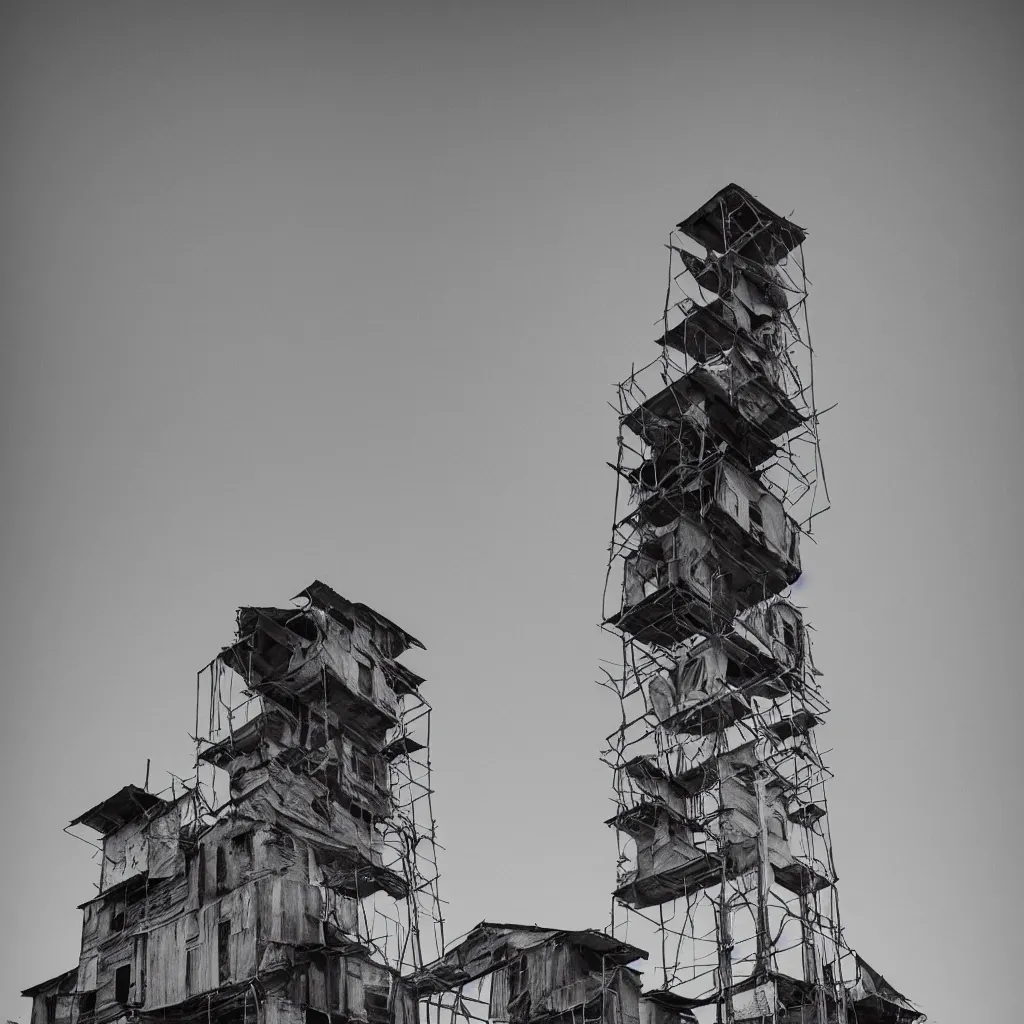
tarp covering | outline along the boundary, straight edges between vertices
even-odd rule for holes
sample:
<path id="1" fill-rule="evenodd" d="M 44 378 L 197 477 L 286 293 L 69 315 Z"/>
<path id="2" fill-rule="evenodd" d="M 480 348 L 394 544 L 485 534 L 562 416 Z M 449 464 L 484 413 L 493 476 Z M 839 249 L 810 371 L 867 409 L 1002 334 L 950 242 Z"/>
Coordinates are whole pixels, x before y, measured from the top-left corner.
<path id="1" fill-rule="evenodd" d="M 887 982 L 884 977 L 867 964 L 860 956 L 856 956 L 857 978 L 850 990 L 850 996 L 856 1009 L 858 1024 L 905 1024 L 922 1019 L 924 1015 L 913 1006 L 910 1001 Z"/>

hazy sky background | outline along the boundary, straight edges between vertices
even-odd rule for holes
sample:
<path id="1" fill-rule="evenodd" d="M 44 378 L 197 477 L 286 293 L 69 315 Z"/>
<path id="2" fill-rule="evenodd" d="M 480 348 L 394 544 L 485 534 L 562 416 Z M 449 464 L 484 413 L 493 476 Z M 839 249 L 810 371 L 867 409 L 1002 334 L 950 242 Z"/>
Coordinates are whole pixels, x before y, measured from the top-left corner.
<path id="1" fill-rule="evenodd" d="M 88 849 L 60 832 L 68 820 L 146 771 L 188 771 L 195 673 L 232 635 L 235 605 L 282 603 L 315 577 L 393 617 L 428 645 L 412 659 L 434 704 L 434 777 L 451 936 L 483 918 L 603 927 L 615 873 L 609 778 L 596 753 L 615 722 L 615 700 L 595 686 L 600 600 L 611 519 L 616 426 L 610 385 L 650 358 L 664 296 L 667 230 L 733 179 L 806 227 L 819 404 L 835 404 L 821 431 L 833 505 L 804 554 L 808 613 L 833 714 L 819 735 L 836 775 L 829 794 L 844 926 L 860 952 L 941 1023 L 1012 1018 L 1019 1012 L 1020 814 L 1019 707 L 1021 442 L 1019 302 L 1021 33 L 1010 4 L 68 3 L 29 1 L 3 5 L 0 314 L 3 513 L 0 628 L 3 662 L 2 1016 L 27 1021 L 19 991 L 76 963 L 82 903 L 99 874 Z"/>

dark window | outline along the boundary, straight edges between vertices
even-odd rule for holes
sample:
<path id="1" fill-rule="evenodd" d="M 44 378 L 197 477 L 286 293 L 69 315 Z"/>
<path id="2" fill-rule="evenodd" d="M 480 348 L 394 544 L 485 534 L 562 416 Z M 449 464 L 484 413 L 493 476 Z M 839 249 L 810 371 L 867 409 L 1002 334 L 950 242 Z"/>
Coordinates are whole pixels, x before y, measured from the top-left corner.
<path id="1" fill-rule="evenodd" d="M 305 1013 L 305 1024 L 330 1024 L 331 1020 L 330 1015 L 310 1008 L 306 1008 Z"/>
<path id="2" fill-rule="evenodd" d="M 763 541 L 764 537 L 763 522 L 761 511 L 759 506 L 753 502 L 748 502 L 748 512 L 751 536 L 756 540 Z"/>
<path id="3" fill-rule="evenodd" d="M 510 964 L 508 971 L 509 999 L 514 999 L 528 990 L 528 978 L 527 961 L 525 955 Z"/>
<path id="4" fill-rule="evenodd" d="M 115 972 L 115 1001 L 120 1004 L 124 1005 L 128 1004 L 131 984 L 131 965 L 127 964 L 117 968 Z"/>
<path id="5" fill-rule="evenodd" d="M 332 609 L 328 612 L 332 619 L 348 630 L 349 633 L 353 633 L 355 629 L 355 621 L 348 616 L 343 614 L 336 609 Z"/>
<path id="6" fill-rule="evenodd" d="M 368 1021 L 372 1024 L 385 1024 L 388 1020 L 388 996 L 387 992 L 367 988 L 365 995 L 365 1004 Z"/>
<path id="7" fill-rule="evenodd" d="M 253 855 L 252 834 L 248 832 L 232 837 L 230 845 L 233 860 L 236 866 L 240 866 L 241 870 L 246 871 L 250 869 Z"/>
<path id="8" fill-rule="evenodd" d="M 321 959 L 316 957 L 314 962 L 322 963 L 325 991 L 324 1005 L 329 1009 L 333 1010 L 340 1009 L 344 1004 L 344 998 L 339 999 L 339 993 L 344 992 L 344 988 L 338 988 L 344 985 L 344 970 L 345 962 L 337 957 L 325 956 Z"/>
<path id="9" fill-rule="evenodd" d="M 374 642 L 376 645 L 385 656 L 392 657 L 393 644 L 391 631 L 375 624 L 374 629 Z"/>
<path id="10" fill-rule="evenodd" d="M 204 905 L 205 891 L 206 859 L 206 851 L 205 847 L 200 846 L 197 851 L 196 861 L 195 859 L 196 882 L 197 904 L 200 908 Z"/>
<path id="11" fill-rule="evenodd" d="M 251 854 L 251 833 L 247 832 L 231 837 L 231 844 L 232 850 L 241 854 Z"/>
<path id="12" fill-rule="evenodd" d="M 797 645 L 796 632 L 794 626 L 790 623 L 784 620 L 783 624 L 784 642 L 786 646 L 792 649 L 795 649 Z"/>
<path id="13" fill-rule="evenodd" d="M 50 1024 L 54 1024 L 56 1019 L 57 995 L 49 995 L 45 997 L 46 1021 Z"/>
<path id="14" fill-rule="evenodd" d="M 115 906 L 112 912 L 110 929 L 112 933 L 118 933 L 123 931 L 125 927 L 125 912 L 123 908 L 119 906 Z"/>
<path id="15" fill-rule="evenodd" d="M 231 972 L 230 967 L 230 946 L 231 924 L 230 919 L 219 922 L 218 931 L 218 962 L 219 984 L 226 984 L 230 979 Z"/>
<path id="16" fill-rule="evenodd" d="M 375 776 L 374 765 L 371 759 L 353 749 L 350 754 L 350 773 L 352 777 L 373 785 Z"/>
<path id="17" fill-rule="evenodd" d="M 373 691 L 373 679 L 372 668 L 360 662 L 358 665 L 358 687 L 361 694 L 368 697 L 372 697 Z"/>
<path id="18" fill-rule="evenodd" d="M 198 976 L 198 959 L 202 952 L 201 947 L 196 946 L 186 947 L 185 982 L 186 991 L 191 995 L 193 983 L 193 979 Z"/>
<path id="19" fill-rule="evenodd" d="M 94 991 L 81 994 L 78 1001 L 79 1015 L 79 1020 L 83 1022 L 95 1020 L 96 994 Z"/>
<path id="20" fill-rule="evenodd" d="M 144 883 L 139 885 L 136 881 L 125 891 L 125 904 L 127 908 L 143 902 L 147 895 L 147 887 Z"/>
<path id="21" fill-rule="evenodd" d="M 354 818 L 365 822 L 368 824 L 372 824 L 374 820 L 373 814 L 355 802 L 350 800 L 343 800 L 342 804 L 350 815 Z"/>
<path id="22" fill-rule="evenodd" d="M 314 642 L 319 638 L 320 632 L 315 621 L 309 616 L 305 614 L 300 614 L 288 620 L 286 623 L 287 628 L 301 637 L 310 643 Z"/>
<path id="23" fill-rule="evenodd" d="M 216 852 L 215 870 L 216 880 L 216 892 L 219 896 L 227 891 L 227 862 L 226 853 L 223 847 L 218 845 Z"/>

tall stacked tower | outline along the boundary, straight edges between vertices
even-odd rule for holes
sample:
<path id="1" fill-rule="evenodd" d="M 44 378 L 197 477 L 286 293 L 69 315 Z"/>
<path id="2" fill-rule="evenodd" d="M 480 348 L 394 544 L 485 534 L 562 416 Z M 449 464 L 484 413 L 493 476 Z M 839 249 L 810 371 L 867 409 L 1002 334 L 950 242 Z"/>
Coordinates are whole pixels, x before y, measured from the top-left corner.
<path id="1" fill-rule="evenodd" d="M 609 738 L 606 760 L 614 770 L 616 813 L 608 822 L 619 836 L 619 875 L 612 906 L 612 931 L 658 953 L 658 988 L 696 1014 L 720 1021 L 913 1021 L 922 1016 L 847 947 L 841 930 L 825 795 L 826 769 L 814 735 L 828 710 L 811 657 L 808 631 L 792 589 L 801 576 L 800 545 L 827 501 L 819 452 L 801 228 L 773 212 L 737 185 L 729 185 L 678 226 L 678 232 L 705 250 L 703 256 L 688 250 L 677 232 L 670 239 L 670 285 L 657 358 L 619 385 L 619 481 L 605 605 L 606 625 L 621 637 L 621 662 L 606 667 L 603 683 L 614 690 L 622 704 L 621 725 Z"/>

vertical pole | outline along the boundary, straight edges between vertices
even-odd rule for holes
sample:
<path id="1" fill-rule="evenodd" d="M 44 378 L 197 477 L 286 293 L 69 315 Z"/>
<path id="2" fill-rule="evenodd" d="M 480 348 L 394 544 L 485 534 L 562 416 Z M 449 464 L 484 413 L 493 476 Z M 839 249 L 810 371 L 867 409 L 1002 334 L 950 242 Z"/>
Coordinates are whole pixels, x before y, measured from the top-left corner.
<path id="1" fill-rule="evenodd" d="M 718 1024 L 734 1024 L 733 987 L 732 966 L 731 961 L 733 946 L 730 908 L 725 879 L 725 871 L 723 866 L 723 875 L 719 905 L 716 909 L 716 919 L 719 965 L 719 982 L 722 994 L 718 1004 L 717 1018 Z"/>
<path id="2" fill-rule="evenodd" d="M 800 897 L 800 914 L 803 970 L 804 980 L 814 986 L 816 1001 L 816 1020 L 822 1024 L 828 1022 L 827 1007 L 827 994 L 815 939 L 811 900 L 810 894 L 802 893 Z"/>
<path id="3" fill-rule="evenodd" d="M 817 960 L 811 916 L 810 896 L 805 893 L 800 895 L 800 917 L 802 946 L 803 980 L 816 986 L 819 982 Z"/>
<path id="4" fill-rule="evenodd" d="M 766 782 L 766 775 L 760 767 L 755 774 L 754 786 L 757 812 L 758 838 L 757 875 L 758 883 L 756 973 L 760 975 L 766 974 L 770 967 L 771 947 L 767 912 L 769 891 L 773 880 L 768 841 Z"/>
<path id="5" fill-rule="evenodd" d="M 716 1009 L 716 1024 L 734 1024 L 735 1016 L 733 997 L 733 983 L 732 962 L 733 942 L 730 898 L 728 892 L 729 853 L 725 825 L 728 816 L 725 812 L 722 779 L 722 761 L 720 757 L 720 748 L 724 738 L 720 733 L 716 738 L 714 752 L 716 769 L 719 809 L 722 813 L 719 819 L 719 831 L 717 849 L 721 865 L 720 876 L 720 900 L 715 912 L 716 935 L 718 950 L 718 967 L 720 994 Z"/>

